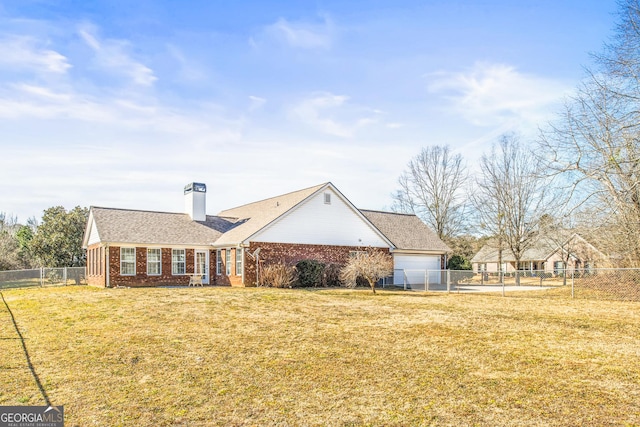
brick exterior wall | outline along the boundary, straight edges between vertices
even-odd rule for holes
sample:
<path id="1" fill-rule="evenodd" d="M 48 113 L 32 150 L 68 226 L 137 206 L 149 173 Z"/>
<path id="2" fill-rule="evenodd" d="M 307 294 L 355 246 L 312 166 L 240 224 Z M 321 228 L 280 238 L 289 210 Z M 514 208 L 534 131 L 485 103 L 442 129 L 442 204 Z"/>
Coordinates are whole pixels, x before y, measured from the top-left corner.
<path id="1" fill-rule="evenodd" d="M 220 274 L 217 274 L 216 267 L 216 263 L 213 264 L 212 275 L 215 279 L 214 280 L 216 285 L 231 286 L 243 286 L 242 279 L 242 272 L 236 272 L 236 262 L 237 250 L 234 248 L 224 248 L 220 249 L 221 253 L 222 268 Z M 226 274 L 227 267 L 226 262 L 226 254 L 229 250 L 231 254 L 230 261 L 230 267 L 231 275 Z M 216 251 L 214 251 L 214 259 L 216 256 Z"/>
<path id="2" fill-rule="evenodd" d="M 233 248 L 221 249 L 222 267 L 221 274 L 217 274 L 216 267 L 217 262 L 215 249 L 209 251 L 209 283 L 213 285 L 232 286 L 256 286 L 256 261 L 247 252 L 253 253 L 257 248 L 261 248 L 259 257 L 261 266 L 273 263 L 283 262 L 290 265 L 294 265 L 301 260 L 312 259 L 328 264 L 332 263 L 342 265 L 347 262 L 350 252 L 365 250 L 361 247 L 347 246 L 314 245 L 252 242 L 249 248 L 244 250 L 244 284 L 241 272 L 236 272 L 236 262 L 237 250 Z M 108 248 L 110 274 L 109 281 L 110 286 L 144 287 L 168 285 L 188 285 L 189 279 L 188 274 L 194 274 L 195 249 L 189 248 L 185 249 L 186 271 L 187 275 L 172 275 L 172 248 L 161 248 L 161 275 L 147 275 L 147 248 L 136 246 L 136 275 L 120 275 L 120 247 L 114 246 Z M 102 275 L 88 275 L 89 284 L 103 287 L 107 285 L 105 271 L 106 266 L 103 258 Z M 230 261 L 230 275 L 226 274 L 226 250 L 231 252 Z M 378 248 L 377 250 L 389 253 L 388 248 Z M 94 249 L 94 245 L 87 250 Z"/>
<path id="3" fill-rule="evenodd" d="M 87 247 L 87 264 L 86 271 L 87 283 L 92 286 L 105 287 L 106 285 L 106 264 L 105 249 L 99 244 L 95 244 Z"/>
<path id="4" fill-rule="evenodd" d="M 310 259 L 319 261 L 328 264 L 332 263 L 335 264 L 344 265 L 348 260 L 350 252 L 355 251 L 361 251 L 365 248 L 350 246 L 316 245 L 251 242 L 248 251 L 252 253 L 258 248 L 260 248 L 259 259 L 261 266 L 280 262 L 290 265 L 294 265 L 301 260 Z M 256 286 L 256 262 L 250 255 L 245 254 L 245 286 Z M 376 248 L 374 249 L 389 253 L 389 248 Z"/>
<path id="5" fill-rule="evenodd" d="M 185 248 L 185 275 L 172 275 L 172 248 L 161 248 L 161 275 L 147 275 L 147 247 L 136 247 L 136 275 L 120 275 L 120 247 L 116 246 L 108 247 L 109 265 L 110 272 L 109 283 L 110 286 L 144 287 L 170 285 L 188 285 L 189 281 L 189 274 L 194 274 L 195 248 Z M 215 280 L 215 250 L 209 250 L 209 270 L 210 284 L 213 284 Z M 98 286 L 106 286 L 106 277 L 93 279 L 89 276 L 88 283 Z"/>

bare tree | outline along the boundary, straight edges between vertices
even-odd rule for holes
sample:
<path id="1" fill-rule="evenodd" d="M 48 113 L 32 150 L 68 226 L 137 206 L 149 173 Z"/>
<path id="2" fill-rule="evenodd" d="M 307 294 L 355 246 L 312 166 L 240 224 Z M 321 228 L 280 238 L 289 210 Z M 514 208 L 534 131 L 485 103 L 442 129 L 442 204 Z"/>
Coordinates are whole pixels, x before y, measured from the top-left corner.
<path id="1" fill-rule="evenodd" d="M 349 259 L 345 266 L 341 269 L 340 276 L 340 280 L 348 287 L 355 287 L 357 283 L 357 278 L 364 278 L 370 286 L 375 295 L 375 285 L 381 279 L 393 275 L 393 263 L 392 256 L 388 253 L 378 250 L 357 251 Z"/>
<path id="2" fill-rule="evenodd" d="M 466 226 L 464 211 L 465 207 L 463 195 L 468 176 L 460 154 L 452 155 L 449 146 L 434 145 L 423 149 L 417 156 L 410 161 L 407 167 L 398 180 L 400 188 L 393 196 L 394 202 L 393 210 L 414 213 L 433 228 L 440 239 L 446 240 L 463 232 Z"/>
<path id="3" fill-rule="evenodd" d="M 518 269 L 524 252 L 532 245 L 535 239 L 540 218 L 551 208 L 550 187 L 548 180 L 541 174 L 540 167 L 533 154 L 520 145 L 518 137 L 514 134 L 506 134 L 501 137 L 497 145 L 493 146 L 490 155 L 484 154 L 481 159 L 480 174 L 476 181 L 476 187 L 471 196 L 472 202 L 476 209 L 481 230 L 497 239 L 499 269 L 502 274 L 502 254 L 505 249 L 510 251 L 515 260 L 515 268 Z"/>
<path id="4" fill-rule="evenodd" d="M 625 0 L 621 4 L 616 36 L 596 58 L 595 66 L 587 70 L 587 77 L 568 101 L 556 120 L 541 135 L 540 153 L 544 154 L 549 170 L 565 178 L 567 187 L 571 192 L 578 206 L 588 205 L 591 210 L 599 209 L 596 218 L 606 217 L 608 223 L 613 220 L 617 236 L 616 243 L 618 252 L 633 266 L 640 265 L 640 53 L 640 0 Z"/>

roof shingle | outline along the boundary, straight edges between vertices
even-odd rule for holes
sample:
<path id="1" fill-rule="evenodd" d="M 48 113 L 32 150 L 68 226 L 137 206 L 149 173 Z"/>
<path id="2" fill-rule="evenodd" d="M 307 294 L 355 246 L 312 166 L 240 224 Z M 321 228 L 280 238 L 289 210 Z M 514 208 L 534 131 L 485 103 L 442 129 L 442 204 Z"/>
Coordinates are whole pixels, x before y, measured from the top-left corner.
<path id="1" fill-rule="evenodd" d="M 395 245 L 397 249 L 406 250 L 420 250 L 444 252 L 449 252 L 452 250 L 423 222 L 416 215 L 366 210 L 360 210 L 363 215 L 377 228 Z"/>

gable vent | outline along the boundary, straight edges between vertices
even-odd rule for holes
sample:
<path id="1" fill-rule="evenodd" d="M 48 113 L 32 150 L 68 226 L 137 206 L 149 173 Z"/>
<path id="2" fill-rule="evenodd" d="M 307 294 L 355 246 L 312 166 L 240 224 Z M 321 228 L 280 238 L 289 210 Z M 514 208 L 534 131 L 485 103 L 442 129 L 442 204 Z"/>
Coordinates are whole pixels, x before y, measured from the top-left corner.
<path id="1" fill-rule="evenodd" d="M 324 203 L 327 204 L 331 204 L 331 194 L 329 193 L 324 193 Z"/>

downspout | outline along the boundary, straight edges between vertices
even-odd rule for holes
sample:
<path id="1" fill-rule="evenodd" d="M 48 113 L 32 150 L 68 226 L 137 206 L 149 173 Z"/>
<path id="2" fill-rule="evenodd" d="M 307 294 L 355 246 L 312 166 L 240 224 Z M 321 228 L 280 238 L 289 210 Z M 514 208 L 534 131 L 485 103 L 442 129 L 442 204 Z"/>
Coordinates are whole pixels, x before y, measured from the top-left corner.
<path id="1" fill-rule="evenodd" d="M 242 262 L 242 276 L 241 274 L 242 280 L 242 285 L 244 288 L 245 284 L 245 248 L 241 246 L 238 247 L 241 248 Z"/>
<path id="2" fill-rule="evenodd" d="M 105 245 L 105 287 L 110 288 L 110 266 L 109 262 L 110 258 L 109 253 L 109 244 Z"/>

